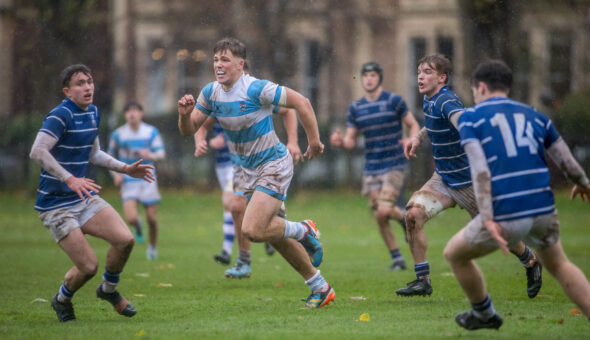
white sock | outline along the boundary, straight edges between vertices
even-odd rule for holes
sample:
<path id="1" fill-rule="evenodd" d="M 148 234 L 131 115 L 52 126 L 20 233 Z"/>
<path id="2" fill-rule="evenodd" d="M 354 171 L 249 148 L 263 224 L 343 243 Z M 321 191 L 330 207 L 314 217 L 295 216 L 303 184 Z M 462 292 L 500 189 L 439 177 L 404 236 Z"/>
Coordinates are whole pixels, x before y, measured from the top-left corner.
<path id="1" fill-rule="evenodd" d="M 302 239 L 306 233 L 307 229 L 302 223 L 285 220 L 285 228 L 284 239 L 288 238 L 292 238 L 298 241 Z"/>

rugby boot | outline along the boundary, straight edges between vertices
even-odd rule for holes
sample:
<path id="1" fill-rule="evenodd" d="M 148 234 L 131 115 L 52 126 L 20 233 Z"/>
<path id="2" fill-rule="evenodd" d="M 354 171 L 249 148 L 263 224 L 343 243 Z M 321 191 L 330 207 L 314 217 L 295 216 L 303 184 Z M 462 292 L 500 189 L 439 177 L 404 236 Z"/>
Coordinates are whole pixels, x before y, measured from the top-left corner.
<path id="1" fill-rule="evenodd" d="M 426 279 L 419 279 L 409 282 L 405 288 L 401 288 L 395 291 L 397 295 L 404 296 L 422 296 L 431 295 L 433 290 L 430 282 Z"/>
<path id="2" fill-rule="evenodd" d="M 303 246 L 308 254 L 310 258 L 312 265 L 317 268 L 321 264 L 323 256 L 323 250 L 322 246 L 319 241 L 320 235 L 319 231 L 316 226 L 314 222 L 310 220 L 307 220 L 300 222 L 305 226 L 307 230 L 303 238 L 299 241 Z"/>
<path id="3" fill-rule="evenodd" d="M 127 317 L 131 317 L 135 315 L 136 311 L 133 305 L 125 298 L 121 296 L 117 290 L 111 293 L 107 293 L 102 290 L 102 284 L 99 284 L 96 290 L 97 299 L 98 298 L 105 300 L 112 304 L 114 308 L 119 314 Z"/>
<path id="4" fill-rule="evenodd" d="M 527 293 L 529 298 L 533 298 L 536 297 L 541 288 L 542 284 L 542 266 L 540 262 L 536 258 L 531 261 L 532 265 L 526 267 L 527 285 Z"/>
<path id="5" fill-rule="evenodd" d="M 58 293 L 51 299 L 51 305 L 57 315 L 58 320 L 61 322 L 75 321 L 76 319 L 74 312 L 73 305 L 71 301 L 65 302 L 60 302 L 58 299 Z"/>
<path id="6" fill-rule="evenodd" d="M 231 261 L 231 257 L 227 251 L 223 250 L 219 253 L 214 255 L 213 257 L 216 262 L 219 263 L 223 265 L 229 265 Z"/>
<path id="7" fill-rule="evenodd" d="M 472 310 L 466 312 L 458 314 L 455 319 L 455 320 L 459 326 L 468 330 L 475 330 L 484 328 L 499 329 L 503 322 L 502 318 L 498 314 L 494 314 L 492 317 L 485 321 L 478 318 L 474 315 Z"/>
<path id="8" fill-rule="evenodd" d="M 335 292 L 331 286 L 332 285 L 328 285 L 328 289 L 326 291 L 322 292 L 311 293 L 306 300 L 306 308 L 320 308 L 329 304 L 335 300 Z"/>
<path id="9" fill-rule="evenodd" d="M 231 268 L 225 271 L 225 274 L 224 274 L 226 278 L 238 278 L 236 279 L 249 278 L 251 275 L 251 266 L 239 259 L 238 259 L 235 265 Z"/>

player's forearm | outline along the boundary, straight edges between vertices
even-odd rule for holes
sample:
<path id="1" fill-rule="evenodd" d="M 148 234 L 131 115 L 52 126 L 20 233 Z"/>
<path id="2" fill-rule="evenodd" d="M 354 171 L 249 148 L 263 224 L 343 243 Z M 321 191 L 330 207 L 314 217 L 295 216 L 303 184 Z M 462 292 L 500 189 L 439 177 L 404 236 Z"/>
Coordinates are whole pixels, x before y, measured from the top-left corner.
<path id="1" fill-rule="evenodd" d="M 285 128 L 287 135 L 287 144 L 298 144 L 298 123 L 297 118 L 296 111 L 292 109 L 288 109 L 283 118 L 283 124 Z"/>
<path id="2" fill-rule="evenodd" d="M 154 161 L 159 161 L 164 159 L 166 155 L 164 149 L 161 149 L 154 152 L 150 152 L 150 159 Z"/>
<path id="3" fill-rule="evenodd" d="M 102 167 L 106 168 L 109 170 L 118 172 L 125 173 L 126 168 L 127 164 L 116 159 L 104 151 L 100 150 L 100 146 L 98 142 L 98 138 L 96 138 L 91 151 L 89 159 L 92 164 Z"/>
<path id="4" fill-rule="evenodd" d="M 577 185 L 585 187 L 589 185 L 589 180 L 582 168 L 572 155 L 570 149 L 562 138 L 553 143 L 546 151 L 551 158 L 567 176 L 571 180 Z"/>
<path id="5" fill-rule="evenodd" d="M 179 115 L 178 125 L 181 135 L 186 137 L 189 136 L 193 135 L 197 130 L 194 126 L 190 117 L 190 115 Z"/>
<path id="6" fill-rule="evenodd" d="M 54 147 L 57 141 L 56 139 L 44 133 L 38 133 L 31 150 L 30 154 L 30 158 L 37 162 L 39 165 L 54 177 L 63 182 L 68 178 L 72 176 L 66 169 L 62 167 L 49 151 Z"/>
<path id="7" fill-rule="evenodd" d="M 491 177 L 484 151 L 479 143 L 474 142 L 466 144 L 464 148 L 466 152 L 469 162 L 473 187 L 479 212 L 481 216 L 482 220 L 493 220 L 493 210 L 491 190 Z"/>

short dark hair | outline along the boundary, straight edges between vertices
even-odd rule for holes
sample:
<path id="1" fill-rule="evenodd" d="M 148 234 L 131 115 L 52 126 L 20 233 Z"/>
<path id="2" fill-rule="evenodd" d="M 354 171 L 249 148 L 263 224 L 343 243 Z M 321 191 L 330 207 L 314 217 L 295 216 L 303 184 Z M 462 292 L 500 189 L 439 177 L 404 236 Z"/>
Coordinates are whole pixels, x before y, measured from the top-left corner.
<path id="1" fill-rule="evenodd" d="M 246 58 L 246 47 L 242 42 L 234 38 L 228 37 L 220 40 L 216 43 L 213 50 L 214 54 L 228 50 L 232 52 L 233 56 L 241 58 L 245 60 Z"/>
<path id="2" fill-rule="evenodd" d="M 427 56 L 421 58 L 418 62 L 418 66 L 423 65 L 421 64 L 426 64 L 435 70 L 439 74 L 444 74 L 447 76 L 444 84 L 447 84 L 450 78 L 452 71 L 452 64 L 449 59 L 444 56 L 440 54 L 435 54 Z"/>
<path id="3" fill-rule="evenodd" d="M 245 72 L 249 72 L 249 64 L 247 60 L 244 60 L 243 71 Z"/>
<path id="4" fill-rule="evenodd" d="M 136 109 L 143 112 L 143 108 L 141 104 L 138 102 L 133 100 L 129 100 L 125 105 L 123 109 L 123 112 L 126 112 L 132 109 Z"/>
<path id="5" fill-rule="evenodd" d="M 489 59 L 479 64 L 473 72 L 471 78 L 472 86 L 476 86 L 480 82 L 484 82 L 490 91 L 498 91 L 509 92 L 511 86 L 513 81 L 513 77 L 511 69 L 507 65 L 506 63 L 501 60 L 493 59 Z"/>
<path id="6" fill-rule="evenodd" d="M 383 80 L 383 71 L 381 67 L 378 63 L 370 61 L 362 65 L 361 70 L 361 77 L 364 73 L 369 72 L 376 72 L 379 76 L 379 84 L 381 84 Z"/>
<path id="7" fill-rule="evenodd" d="M 91 72 L 90 68 L 83 64 L 75 64 L 67 67 L 61 72 L 60 77 L 62 82 L 62 86 L 67 87 L 69 86 L 69 83 L 73 75 L 80 72 L 90 77 L 91 77 Z"/>

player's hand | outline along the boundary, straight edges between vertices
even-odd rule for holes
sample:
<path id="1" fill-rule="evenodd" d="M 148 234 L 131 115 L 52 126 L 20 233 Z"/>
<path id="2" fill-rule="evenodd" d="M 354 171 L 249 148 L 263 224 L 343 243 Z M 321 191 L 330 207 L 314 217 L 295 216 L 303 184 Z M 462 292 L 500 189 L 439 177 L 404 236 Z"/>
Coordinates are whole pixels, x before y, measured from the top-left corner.
<path id="1" fill-rule="evenodd" d="M 496 242 L 501 250 L 507 256 L 509 252 L 508 243 L 504 238 L 502 234 L 502 229 L 499 223 L 493 220 L 484 220 L 483 223 L 485 227 L 492 237 Z"/>
<path id="2" fill-rule="evenodd" d="M 207 142 L 204 140 L 196 143 L 194 155 L 195 157 L 199 157 L 204 155 L 207 153 L 208 149 Z"/>
<path id="3" fill-rule="evenodd" d="M 314 143 L 309 143 L 308 147 L 303 157 L 307 158 L 309 160 L 323 153 L 324 149 L 324 144 L 319 141 L 318 141 Z"/>
<path id="4" fill-rule="evenodd" d="M 332 133 L 330 137 L 330 144 L 337 147 L 342 146 L 343 142 L 343 137 L 341 131 L 337 129 L 337 130 Z"/>
<path id="5" fill-rule="evenodd" d="M 114 175 L 113 181 L 115 186 L 120 186 L 122 184 L 123 180 L 123 176 L 119 174 L 115 174 L 117 175 Z"/>
<path id="6" fill-rule="evenodd" d="M 137 178 L 141 178 L 147 181 L 147 182 L 151 182 L 155 181 L 155 177 L 153 175 L 154 166 L 146 164 L 141 164 L 143 160 L 142 158 L 136 162 L 130 165 L 126 165 L 125 169 L 125 173 L 132 177 Z"/>
<path id="7" fill-rule="evenodd" d="M 590 203 L 590 185 L 588 186 L 582 187 L 584 186 L 575 185 L 572 190 L 571 192 L 570 199 L 573 200 L 579 194 L 581 199 L 586 202 Z"/>
<path id="8" fill-rule="evenodd" d="M 189 94 L 185 95 L 179 100 L 177 104 L 179 115 L 184 116 L 188 115 L 192 112 L 195 107 L 196 102 L 193 96 Z"/>
<path id="9" fill-rule="evenodd" d="M 217 150 L 222 149 L 225 145 L 225 139 L 223 135 L 224 134 L 218 134 L 218 135 L 214 137 L 209 140 L 209 145 L 213 148 Z"/>
<path id="10" fill-rule="evenodd" d="M 102 188 L 94 182 L 94 180 L 86 178 L 80 178 L 73 176 L 71 176 L 65 180 L 66 185 L 73 191 L 83 200 L 87 197 L 91 197 L 90 191 L 94 191 L 96 194 Z"/>
<path id="11" fill-rule="evenodd" d="M 288 151 L 291 155 L 293 159 L 293 163 L 296 164 L 300 161 L 303 162 L 304 158 L 298 144 L 296 143 L 288 143 L 286 146 Z"/>
<path id="12" fill-rule="evenodd" d="M 403 144 L 404 154 L 407 159 L 409 159 L 412 157 L 416 157 L 415 151 L 420 144 L 420 140 L 415 137 L 411 137 L 413 138 L 404 138 L 399 142 Z"/>

